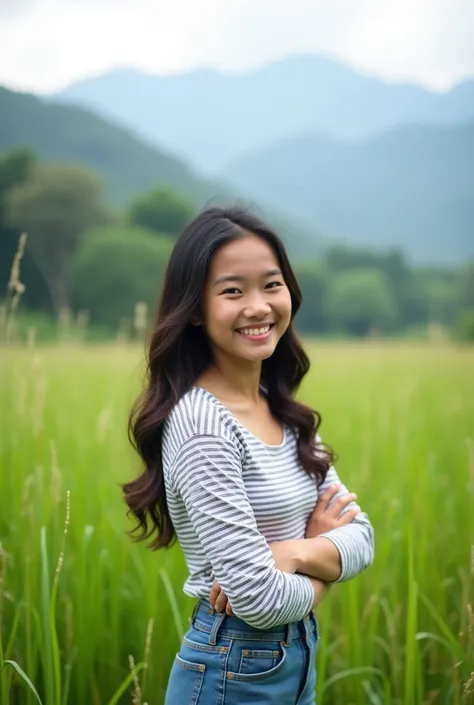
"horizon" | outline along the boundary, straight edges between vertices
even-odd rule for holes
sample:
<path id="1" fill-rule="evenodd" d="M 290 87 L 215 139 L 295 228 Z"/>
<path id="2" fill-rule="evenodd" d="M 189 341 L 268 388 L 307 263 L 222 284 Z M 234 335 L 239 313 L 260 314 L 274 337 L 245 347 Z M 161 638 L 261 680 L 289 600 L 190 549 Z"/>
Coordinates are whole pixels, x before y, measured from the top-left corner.
<path id="1" fill-rule="evenodd" d="M 443 95 L 452 91 L 463 84 L 474 81 L 474 71 L 458 78 L 452 83 L 443 87 L 436 87 L 421 81 L 410 79 L 392 79 L 375 72 L 361 68 L 344 59 L 322 52 L 302 52 L 283 55 L 272 60 L 264 61 L 249 67 L 240 67 L 234 68 L 208 64 L 198 65 L 172 71 L 162 71 L 144 68 L 131 64 L 117 64 L 103 70 L 86 74 L 70 81 L 52 90 L 32 90 L 0 82 L 0 86 L 14 92 L 35 95 L 39 97 L 50 97 L 62 92 L 73 86 L 116 74 L 129 72 L 152 78 L 175 78 L 202 73 L 212 73 L 228 77 L 252 75 L 272 66 L 294 60 L 305 60 L 318 59 L 339 65 L 363 77 L 379 81 L 391 86 L 411 86 L 421 88 L 434 94 Z"/>
<path id="2" fill-rule="evenodd" d="M 193 0 L 177 0 L 171 5 L 162 6 L 153 0 L 137 0 L 132 10 L 127 0 L 114 0 L 113 11 L 109 0 L 3 0 L 0 6 L 0 83 L 12 89 L 43 95 L 55 93 L 79 81 L 128 67 L 136 71 L 157 76 L 175 76 L 201 70 L 210 70 L 231 74 L 254 71 L 289 57 L 306 55 L 327 57 L 356 71 L 391 84 L 405 84 L 421 86 L 433 92 L 443 93 L 474 76 L 474 46 L 469 28 L 474 26 L 474 4 L 469 0 L 399 0 L 396 6 L 388 0 L 362 0 L 356 5 L 350 0 L 334 0 L 328 5 L 310 0 L 295 0 L 275 6 L 272 0 L 205 0 L 196 8 Z"/>

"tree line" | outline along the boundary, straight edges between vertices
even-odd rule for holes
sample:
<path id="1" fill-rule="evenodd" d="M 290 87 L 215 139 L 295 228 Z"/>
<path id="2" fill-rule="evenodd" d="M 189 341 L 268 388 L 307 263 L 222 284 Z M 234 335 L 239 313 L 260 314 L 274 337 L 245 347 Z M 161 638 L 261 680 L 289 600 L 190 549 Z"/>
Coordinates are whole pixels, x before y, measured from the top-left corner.
<path id="1" fill-rule="evenodd" d="M 194 202 L 163 184 L 133 199 L 122 212 L 113 211 L 104 201 L 104 186 L 93 172 L 79 165 L 44 163 L 28 150 L 14 150 L 0 157 L 0 284 L 5 294 L 20 233 L 27 232 L 28 240 L 22 263 L 22 280 L 25 285 L 21 310 L 58 318 L 66 312 L 87 314 L 91 329 L 100 328 L 104 335 L 113 335 L 121 326 L 129 327 L 137 302 L 144 302 L 152 311 L 156 305 L 165 268 L 175 239 L 197 211 Z M 295 261 L 294 266 L 303 294 L 304 302 L 296 320 L 297 327 L 303 334 L 366 336 L 370 334 L 399 335 L 423 330 L 430 324 L 439 324 L 461 338 L 474 339 L 474 261 L 455 267 L 414 267 L 408 263 L 401 251 L 384 252 L 336 245 L 329 248 L 315 261 Z"/>

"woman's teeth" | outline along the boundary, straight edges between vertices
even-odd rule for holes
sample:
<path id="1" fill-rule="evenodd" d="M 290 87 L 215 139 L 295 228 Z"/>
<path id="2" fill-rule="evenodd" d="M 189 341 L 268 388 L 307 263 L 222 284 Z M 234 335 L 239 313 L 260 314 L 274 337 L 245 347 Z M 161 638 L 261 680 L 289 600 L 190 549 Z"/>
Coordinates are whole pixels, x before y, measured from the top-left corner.
<path id="1" fill-rule="evenodd" d="M 241 333 L 245 335 L 253 335 L 251 336 L 263 335 L 269 332 L 270 328 L 270 326 L 269 325 L 259 328 L 251 328 L 239 329 L 238 333 Z"/>

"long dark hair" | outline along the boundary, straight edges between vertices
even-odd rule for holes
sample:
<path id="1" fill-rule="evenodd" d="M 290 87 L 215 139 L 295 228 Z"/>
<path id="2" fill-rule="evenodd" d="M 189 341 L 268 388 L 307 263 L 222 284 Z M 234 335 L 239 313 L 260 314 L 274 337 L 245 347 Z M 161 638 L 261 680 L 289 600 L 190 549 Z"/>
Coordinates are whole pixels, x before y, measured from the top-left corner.
<path id="1" fill-rule="evenodd" d="M 249 232 L 265 240 L 275 253 L 291 296 L 293 318 L 301 305 L 301 293 L 281 240 L 271 229 L 252 214 L 239 208 L 210 208 L 203 212 L 185 228 L 174 248 L 167 268 L 161 301 L 151 335 L 147 359 L 147 384 L 131 411 L 128 428 L 130 441 L 143 460 L 145 470 L 138 478 L 123 485 L 125 501 L 138 523 L 130 533 L 135 540 L 152 539 L 149 545 L 153 550 L 170 546 L 176 538 L 166 501 L 161 453 L 163 424 L 175 405 L 212 361 L 212 353 L 202 326 L 192 325 L 191 321 L 199 317 L 203 292 L 211 260 L 215 252 L 224 245 Z M 290 323 L 271 357 L 263 361 L 261 378 L 272 414 L 280 421 L 297 431 L 299 460 L 306 473 L 322 481 L 334 459 L 332 451 L 314 440 L 321 421 L 320 414 L 292 398 L 309 368 L 309 361 Z"/>

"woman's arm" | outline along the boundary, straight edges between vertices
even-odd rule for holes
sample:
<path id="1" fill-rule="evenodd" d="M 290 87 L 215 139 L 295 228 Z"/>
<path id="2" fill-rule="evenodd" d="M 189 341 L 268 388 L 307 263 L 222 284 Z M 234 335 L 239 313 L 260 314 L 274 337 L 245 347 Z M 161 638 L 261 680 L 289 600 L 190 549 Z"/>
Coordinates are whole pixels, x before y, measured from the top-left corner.
<path id="1" fill-rule="evenodd" d="M 240 453 L 233 443 L 221 437 L 210 435 L 196 435 L 186 440 L 175 458 L 170 474 L 173 489 L 181 499 L 191 520 L 192 526 L 212 567 L 215 578 L 230 600 L 235 614 L 248 623 L 259 628 L 266 628 L 299 620 L 310 611 L 315 598 L 313 584 L 308 577 L 277 569 L 272 553 L 264 536 L 259 532 L 254 514 L 248 499 L 243 480 Z"/>
<path id="2" fill-rule="evenodd" d="M 298 572 L 329 582 L 337 582 L 349 580 L 359 574 L 374 561 L 374 535 L 373 528 L 367 516 L 354 501 L 356 497 L 342 484 L 335 469 L 331 467 L 319 489 L 318 500 L 308 522 L 306 534 L 307 538 L 294 541 L 293 548 Z"/>

